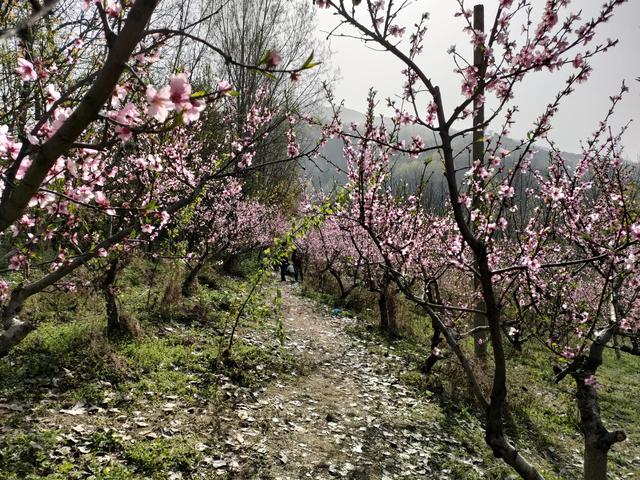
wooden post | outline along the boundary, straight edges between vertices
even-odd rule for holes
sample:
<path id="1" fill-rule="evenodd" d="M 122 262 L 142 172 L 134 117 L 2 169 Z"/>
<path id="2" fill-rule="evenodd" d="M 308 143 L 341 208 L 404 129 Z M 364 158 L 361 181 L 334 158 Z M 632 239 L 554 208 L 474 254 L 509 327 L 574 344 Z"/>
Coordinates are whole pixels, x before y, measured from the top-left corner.
<path id="1" fill-rule="evenodd" d="M 480 160 L 484 164 L 484 123 L 485 119 L 484 112 L 484 104 L 480 99 L 484 94 L 484 45 L 476 45 L 474 49 L 474 65 L 479 79 L 478 86 L 473 105 L 474 110 L 473 121 L 473 128 L 472 161 Z M 487 354 L 487 343 L 486 345 L 487 332 L 481 331 L 474 334 L 474 352 L 477 358 L 484 359 Z M 474 29 L 480 32 L 484 32 L 484 5 L 478 4 L 474 6 Z M 487 325 L 487 321 L 486 316 L 476 313 L 474 316 L 474 327 L 482 327 Z M 485 305 L 481 298 L 476 305 L 476 310 L 485 311 Z M 480 282 L 478 277 L 474 276 L 474 290 L 477 291 L 480 287 Z"/>

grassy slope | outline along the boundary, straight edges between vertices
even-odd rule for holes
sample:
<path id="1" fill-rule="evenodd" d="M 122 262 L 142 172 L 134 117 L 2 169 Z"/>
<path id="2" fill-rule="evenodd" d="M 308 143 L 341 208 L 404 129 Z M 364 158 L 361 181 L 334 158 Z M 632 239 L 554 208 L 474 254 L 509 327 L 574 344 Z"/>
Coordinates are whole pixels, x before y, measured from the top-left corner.
<path id="1" fill-rule="evenodd" d="M 200 288 L 192 299 L 167 302 L 165 288 L 148 288 L 144 280 L 153 273 L 150 265 L 138 264 L 124 272 L 119 297 L 126 313 L 140 320 L 145 333 L 138 339 L 106 340 L 104 313 L 101 297 L 90 293 L 41 297 L 30 303 L 28 313 L 39 320 L 40 326 L 21 346 L 0 364 L 0 480 L 90 478 L 103 480 L 157 478 L 189 478 L 197 470 L 200 479 L 215 476 L 218 445 L 213 441 L 216 415 L 233 403 L 233 387 L 256 388 L 283 372 L 295 370 L 293 359 L 278 348 L 270 315 L 271 307 L 258 298 L 251 302 L 242 321 L 242 334 L 248 331 L 264 335 L 264 342 L 238 338 L 229 358 L 220 357 L 237 306 L 246 293 L 246 283 L 238 279 L 215 277 L 216 289 Z M 163 265 L 155 274 L 154 285 L 167 285 L 178 272 Z"/>

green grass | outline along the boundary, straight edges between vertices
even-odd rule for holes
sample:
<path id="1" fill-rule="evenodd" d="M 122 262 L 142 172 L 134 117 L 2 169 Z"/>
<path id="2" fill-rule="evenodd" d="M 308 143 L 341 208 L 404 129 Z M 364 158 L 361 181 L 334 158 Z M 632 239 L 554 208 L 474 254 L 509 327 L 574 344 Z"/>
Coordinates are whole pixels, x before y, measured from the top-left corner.
<path id="1" fill-rule="evenodd" d="M 181 437 L 172 439 L 161 439 L 143 442 L 139 442 L 124 448 L 124 457 L 127 465 L 135 471 L 156 478 L 165 478 L 169 472 L 175 472 L 190 473 L 196 469 L 203 456 L 201 452 L 197 451 L 190 440 Z"/>
<path id="2" fill-rule="evenodd" d="M 179 279 L 179 268 L 162 263 L 156 267 L 144 261 L 135 261 L 123 271 L 118 283 L 122 311 L 141 322 L 143 333 L 140 337 L 107 338 L 104 308 L 101 296 L 91 292 L 79 292 L 72 295 L 56 293 L 31 299 L 24 312 L 35 320 L 39 327 L 0 364 L 0 403 L 14 405 L 17 410 L 2 411 L 3 425 L 11 434 L 0 434 L 0 480 L 89 478 L 106 480 L 166 478 L 169 472 L 182 473 L 186 479 L 193 470 L 207 471 L 207 465 L 200 465 L 203 455 L 195 446 L 204 442 L 215 448 L 208 417 L 196 415 L 203 408 L 212 411 L 223 408 L 228 397 L 219 385 L 222 378 L 239 386 L 254 388 L 271 381 L 274 374 L 287 374 L 296 368 L 294 360 L 279 348 L 271 315 L 273 308 L 271 300 L 260 294 L 250 301 L 242 318 L 236 340 L 228 358 L 221 357 L 238 304 L 244 300 L 248 287 L 242 278 L 228 278 L 207 270 L 207 284 L 218 288 L 199 286 L 192 297 L 165 299 L 165 286 Z M 157 431 L 176 418 L 185 428 L 170 438 L 138 436 L 141 430 L 130 419 L 141 415 Z M 99 411 L 88 418 L 58 413 L 79 403 Z M 31 422 L 28 418 L 45 418 L 49 424 L 58 424 L 55 429 Z M 92 427 L 80 434 L 73 430 L 80 421 Z M 133 430 L 111 430 L 123 422 L 128 422 Z M 250 342 L 244 340 L 244 334 L 258 335 L 262 340 Z M 168 403 L 176 404 L 175 409 L 164 414 L 162 409 Z"/>
<path id="3" fill-rule="evenodd" d="M 7 480 L 30 479 L 41 478 L 50 474 L 56 473 L 56 467 L 49 457 L 57 443 L 56 437 L 58 432 L 53 430 L 45 430 L 43 431 L 19 431 L 0 440 L 0 471 Z"/>

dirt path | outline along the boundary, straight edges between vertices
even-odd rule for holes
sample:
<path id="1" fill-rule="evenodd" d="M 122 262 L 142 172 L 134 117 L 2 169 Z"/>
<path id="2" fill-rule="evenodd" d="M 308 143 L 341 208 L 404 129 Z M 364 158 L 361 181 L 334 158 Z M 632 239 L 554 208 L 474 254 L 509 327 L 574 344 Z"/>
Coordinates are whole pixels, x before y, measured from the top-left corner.
<path id="1" fill-rule="evenodd" d="M 429 422 L 424 420 L 434 408 L 427 401 L 415 398 L 399 383 L 391 371 L 400 359 L 392 355 L 383 356 L 369 352 L 365 346 L 344 331 L 354 320 L 331 316 L 328 309 L 298 295 L 296 285 L 285 285 L 283 289 L 283 312 L 287 338 L 285 348 L 296 355 L 304 367 L 301 375 L 282 381 L 274 381 L 255 397 L 254 401 L 236 406 L 235 413 L 241 420 L 240 436 L 244 447 L 238 458 L 240 478 L 313 479 L 334 478 L 434 478 L 430 466 L 429 439 L 437 436 Z"/>

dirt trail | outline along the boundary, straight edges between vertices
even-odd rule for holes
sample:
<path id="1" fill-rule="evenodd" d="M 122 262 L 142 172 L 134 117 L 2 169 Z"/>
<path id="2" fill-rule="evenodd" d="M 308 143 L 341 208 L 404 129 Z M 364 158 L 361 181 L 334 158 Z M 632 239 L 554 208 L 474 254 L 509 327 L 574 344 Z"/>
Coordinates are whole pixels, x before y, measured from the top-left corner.
<path id="1" fill-rule="evenodd" d="M 285 348 L 297 356 L 303 366 L 303 374 L 270 384 L 249 403 L 236 405 L 235 413 L 241 420 L 241 439 L 246 451 L 239 456 L 240 478 L 302 479 L 345 478 L 379 479 L 394 478 L 446 478 L 446 474 L 434 476 L 430 466 L 429 439 L 435 436 L 430 423 L 422 419 L 435 408 L 425 400 L 414 398 L 406 388 L 399 384 L 391 369 L 398 366 L 399 358 L 393 355 L 384 356 L 369 352 L 364 344 L 344 332 L 354 320 L 331 316 L 328 310 L 296 294 L 297 285 L 284 285 L 282 289 L 284 323 L 287 335 Z M 252 466 L 242 464 L 253 458 Z"/>

